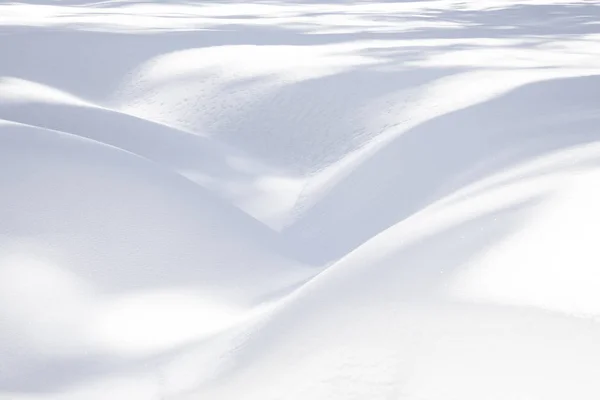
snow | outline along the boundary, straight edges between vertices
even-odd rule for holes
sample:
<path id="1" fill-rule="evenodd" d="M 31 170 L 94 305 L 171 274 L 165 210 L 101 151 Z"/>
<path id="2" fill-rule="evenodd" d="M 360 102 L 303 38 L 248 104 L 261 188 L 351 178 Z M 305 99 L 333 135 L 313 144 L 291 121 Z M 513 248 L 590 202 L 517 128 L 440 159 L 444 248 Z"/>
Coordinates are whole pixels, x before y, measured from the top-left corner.
<path id="1" fill-rule="evenodd" d="M 308 399 L 507 400 L 600 398 L 600 306 L 597 238 L 600 234 L 600 113 L 600 1 L 530 0 L 240 1 L 34 0 L 0 4 L 0 400 L 153 399 Z"/>

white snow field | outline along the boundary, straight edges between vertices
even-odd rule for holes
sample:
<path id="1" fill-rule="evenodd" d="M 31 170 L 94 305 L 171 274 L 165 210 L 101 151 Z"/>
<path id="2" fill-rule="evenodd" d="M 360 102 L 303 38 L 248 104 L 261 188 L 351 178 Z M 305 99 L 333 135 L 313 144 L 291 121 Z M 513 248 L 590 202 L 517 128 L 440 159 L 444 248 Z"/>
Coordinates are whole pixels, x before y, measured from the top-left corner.
<path id="1" fill-rule="evenodd" d="M 600 0 L 303 0 L 293 1 L 189 0 L 33 0 L 0 2 L 0 400 L 599 400 L 600 394 Z"/>

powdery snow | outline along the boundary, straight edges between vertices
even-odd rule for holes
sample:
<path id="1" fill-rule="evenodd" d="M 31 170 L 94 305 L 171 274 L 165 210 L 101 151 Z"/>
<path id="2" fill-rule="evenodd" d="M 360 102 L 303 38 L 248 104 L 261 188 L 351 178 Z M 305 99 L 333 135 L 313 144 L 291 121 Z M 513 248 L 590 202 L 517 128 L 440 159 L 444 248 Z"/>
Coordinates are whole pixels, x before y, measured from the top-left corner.
<path id="1" fill-rule="evenodd" d="M 600 301 L 599 288 L 600 185 L 600 1 L 476 0 L 245 2 L 107 0 L 102 2 L 33 0 L 0 4 L 0 400 L 156 399 L 289 400 L 405 399 L 410 400 L 600 399 Z"/>

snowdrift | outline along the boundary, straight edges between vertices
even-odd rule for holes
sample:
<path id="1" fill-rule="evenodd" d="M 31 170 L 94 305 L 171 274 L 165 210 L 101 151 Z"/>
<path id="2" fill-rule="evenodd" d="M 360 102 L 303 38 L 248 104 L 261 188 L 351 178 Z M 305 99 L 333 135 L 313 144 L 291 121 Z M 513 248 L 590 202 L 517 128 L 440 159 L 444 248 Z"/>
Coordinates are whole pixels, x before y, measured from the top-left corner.
<path id="1" fill-rule="evenodd" d="M 21 389 L 31 384 L 52 387 L 72 379 L 71 369 L 92 368 L 95 363 L 111 365 L 121 358 L 148 356 L 186 343 L 225 327 L 241 317 L 245 311 L 306 278 L 310 271 L 282 254 L 271 231 L 247 215 L 217 199 L 202 188 L 146 159 L 104 144 L 65 133 L 3 122 L 0 128 L 2 198 L 0 204 L 2 225 L 0 239 L 2 338 L 2 383 L 7 387 Z"/>
<path id="2" fill-rule="evenodd" d="M 146 2 L 113 0 L 99 3 L 35 1 L 0 4 L 0 400 L 153 399 L 341 399 L 598 399 L 600 366 L 598 270 L 600 147 L 600 69 L 598 1 L 566 2 L 560 0 L 328 2 Z"/>

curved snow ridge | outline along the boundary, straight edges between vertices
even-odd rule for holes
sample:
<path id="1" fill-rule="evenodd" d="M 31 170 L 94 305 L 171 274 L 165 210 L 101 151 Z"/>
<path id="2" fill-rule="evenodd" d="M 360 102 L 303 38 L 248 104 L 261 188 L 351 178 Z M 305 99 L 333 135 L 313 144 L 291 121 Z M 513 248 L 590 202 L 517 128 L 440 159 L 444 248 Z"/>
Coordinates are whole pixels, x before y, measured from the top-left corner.
<path id="1" fill-rule="evenodd" d="M 12 178 L 7 182 L 12 187 L 17 180 L 14 174 L 22 174 L 25 179 L 7 193 L 12 197 L 16 196 L 15 190 L 25 190 L 24 194 L 36 190 L 35 183 L 40 183 L 39 190 L 44 193 L 51 190 L 50 182 L 44 180 L 44 175 L 52 177 L 56 174 L 64 175 L 65 180 L 53 182 L 59 189 L 64 183 L 64 192 L 57 191 L 49 192 L 56 201 L 53 205 L 40 202 L 45 196 L 31 198 L 32 204 L 23 203 L 23 207 L 32 206 L 40 207 L 35 211 L 50 210 L 52 205 L 66 210 L 66 205 L 59 203 L 61 199 L 73 204 L 77 203 L 76 198 L 80 198 L 82 207 L 89 211 L 93 209 L 94 202 L 98 202 L 101 209 L 86 216 L 99 217 L 110 209 L 105 207 L 124 208 L 137 204 L 143 212 L 151 215 L 152 207 L 162 208 L 175 201 L 180 206 L 173 209 L 180 211 L 170 216 L 176 220 L 186 215 L 183 209 L 190 214 L 186 218 L 192 220 L 201 217 L 205 222 L 195 226 L 187 223 L 179 227 L 201 231 L 210 227 L 212 235 L 228 231 L 246 242 L 253 242 L 278 252 L 276 235 L 257 221 L 219 199 L 204 189 L 144 158 L 116 147 L 67 133 L 54 131 L 6 122 L 2 123 L 3 163 L 11 165 Z M 116 200 L 120 194 L 147 201 L 148 208 L 144 209 L 143 202 L 128 205 L 124 197 L 124 204 L 110 203 L 102 205 L 99 199 L 81 190 L 74 190 L 76 182 L 88 186 L 93 192 L 113 186 L 115 191 L 105 193 Z M 78 217 L 74 212 L 68 212 L 75 223 Z M 153 192 L 157 197 L 139 197 Z M 61 226 L 65 220 L 52 218 Z M 9 179 L 9 171 L 2 175 Z M 131 186 L 124 185 L 126 181 L 131 181 Z M 159 211 L 155 216 L 161 218 Z M 43 226 L 45 221 L 38 220 Z M 163 195 L 157 195 L 162 189 Z"/>
<path id="2" fill-rule="evenodd" d="M 225 204 L 197 185 L 136 155 L 114 147 L 70 134 L 8 122 L 0 122 L 0 181 L 3 191 L 0 201 L 0 319 L 4 322 L 0 335 L 0 351 L 3 355 L 0 378 L 3 391 L 31 391 L 34 386 L 44 391 L 90 377 L 106 377 L 124 370 L 136 372 L 135 363 L 156 355 L 165 354 L 239 324 L 266 302 L 272 302 L 315 273 L 285 255 L 271 231 L 234 207 Z"/>
<path id="3" fill-rule="evenodd" d="M 228 386 L 208 377 L 197 393 L 232 400 L 244 393 L 245 398 L 318 398 L 372 395 L 379 399 L 397 395 L 438 399 L 483 396 L 499 377 L 510 384 L 502 389 L 506 397 L 525 394 L 558 400 L 574 387 L 585 387 L 581 393 L 590 399 L 599 394 L 598 388 L 590 385 L 592 371 L 574 372 L 582 362 L 593 371 L 600 347 L 594 338 L 600 331 L 595 319 L 600 315 L 600 298 L 595 289 L 600 282 L 594 263 L 600 254 L 594 244 L 600 213 L 596 208 L 600 193 L 594 184 L 600 177 L 599 142 L 566 147 L 488 178 L 490 182 L 504 181 L 502 185 L 486 186 L 459 200 L 444 199 L 386 230 L 310 281 L 280 303 L 274 311 L 234 338 L 222 372 L 229 382 Z M 547 345 L 559 351 L 562 363 L 546 363 Z M 587 226 L 584 236 L 575 236 L 569 226 Z M 561 383 L 547 391 L 547 379 L 559 379 Z M 268 392 L 261 390 L 268 376 L 271 381 Z M 582 340 L 573 343 L 572 334 Z M 190 399 L 194 396 L 181 396 L 176 399 Z M 292 378 L 302 373 L 302 380 Z"/>
<path id="4" fill-rule="evenodd" d="M 207 189 L 273 228 L 277 228 L 285 218 L 303 184 L 302 180 L 291 178 L 240 151 L 215 140 L 94 104 L 67 93 L 41 84 L 14 78 L 5 78 L 0 81 L 0 118 L 73 134 L 111 145 L 139 155 L 175 172 Z M 270 205 L 266 208 L 265 201 L 268 197 Z"/>
<path id="5" fill-rule="evenodd" d="M 80 275 L 88 277 L 100 292 L 116 293 L 136 288 L 169 286 L 190 287 L 242 304 L 251 304 L 271 292 L 279 291 L 310 275 L 309 271 L 284 256 L 273 233 L 262 225 L 235 208 L 225 204 L 198 186 L 139 157 L 116 148 L 68 134 L 3 122 L 0 129 L 3 196 L 1 200 L 3 250 L 10 248 L 9 243 L 33 245 L 29 255 L 36 258 L 38 245 L 62 259 Z"/>
<path id="6" fill-rule="evenodd" d="M 64 91 L 38 83 L 21 79 L 4 77 L 0 81 L 2 105 L 0 109 L 2 118 L 24 124 L 67 133 L 84 137 L 113 146 L 149 159 L 154 159 L 157 163 L 169 166 L 176 161 L 165 157 L 176 158 L 171 154 L 159 151 L 167 145 L 175 148 L 179 160 L 183 159 L 181 166 L 174 166 L 174 170 L 187 168 L 193 171 L 193 166 L 186 165 L 183 161 L 190 163 L 192 157 L 185 153 L 186 149 L 192 149 L 199 160 L 206 163 L 199 169 L 198 174 L 212 165 L 218 164 L 218 160 L 226 158 L 226 151 L 235 152 L 213 140 L 209 140 L 197 133 L 191 133 L 147 119 L 143 119 L 84 100 Z"/>
<path id="7" fill-rule="evenodd" d="M 347 276 L 358 269 L 365 269 L 372 273 L 380 263 L 391 268 L 394 263 L 401 270 L 412 271 L 416 269 L 402 259 L 404 253 L 416 246 L 421 247 L 442 233 L 449 244 L 443 246 L 458 248 L 462 242 L 466 243 L 478 236 L 469 252 L 474 256 L 473 261 L 460 263 L 465 269 L 471 265 L 484 269 L 482 259 L 492 259 L 496 256 L 515 258 L 505 264 L 514 265 L 514 283 L 509 276 L 503 278 L 508 290 L 519 288 L 519 294 L 525 297 L 520 300 L 490 296 L 488 301 L 543 308 L 572 315 L 600 316 L 600 299 L 588 298 L 595 295 L 594 287 L 598 279 L 593 269 L 585 266 L 596 258 L 596 249 L 584 240 L 569 241 L 572 236 L 569 230 L 551 229 L 550 225 L 567 226 L 583 223 L 579 218 L 592 220 L 600 215 L 592 206 L 599 193 L 592 183 L 598 178 L 600 147 L 600 138 L 594 133 L 572 135 L 573 141 L 560 140 L 540 155 L 505 168 L 499 173 L 487 175 L 443 197 L 383 231 L 336 262 L 300 288 L 292 297 L 299 296 L 324 282 L 340 280 L 335 275 Z M 449 260 L 433 251 L 435 270 L 443 275 Z M 566 260 L 559 261 L 555 255 L 575 253 L 582 259 L 574 266 Z M 569 275 L 575 280 L 560 282 L 561 273 L 560 263 L 569 264 Z M 551 281 L 548 265 L 556 265 L 556 281 Z M 399 280 L 419 288 L 419 278 Z M 494 261 L 495 270 L 507 272 L 511 269 Z M 557 253 L 542 250 L 546 239 L 550 248 L 557 249 Z M 545 285 L 535 279 L 544 275 L 548 292 L 541 290 Z M 405 288 L 400 295 L 416 292 L 414 288 Z M 525 258 L 515 252 L 530 248 Z M 525 141 L 517 154 L 528 151 Z M 592 240 L 596 235 L 591 232 L 583 236 Z M 527 292 L 524 287 L 537 287 L 535 292 Z M 592 231 L 596 224 L 584 223 Z M 454 232 L 458 240 L 443 232 Z M 577 289 L 589 285 L 588 289 L 578 293 Z M 484 298 L 486 290 L 482 291 L 476 296 Z M 543 296 L 556 297 L 545 302 Z M 457 294 L 462 300 L 464 296 L 458 289 Z M 471 232 L 470 225 L 480 228 Z M 538 250 L 533 248 L 534 243 L 542 247 Z M 528 267 L 537 272 L 526 273 Z M 559 294 L 561 285 L 566 292 Z M 527 262 L 528 256 L 537 258 Z M 514 153 L 507 159 L 514 160 Z M 498 284 L 501 276 L 495 276 Z M 547 140 L 544 147 L 553 141 Z M 505 243 L 511 243 L 508 250 Z"/>
<path id="8" fill-rule="evenodd" d="M 340 160 L 329 165 L 314 174 L 304 189 L 294 214 L 299 219 L 320 201 L 326 198 L 327 194 L 363 164 L 368 162 L 370 158 L 376 157 L 378 152 L 393 144 L 394 140 L 405 133 L 434 119 L 486 102 L 529 84 L 563 78 L 590 76 L 598 75 L 598 71 L 593 69 L 587 70 L 551 71 L 533 68 L 528 70 L 504 70 L 472 71 L 453 74 L 433 81 L 415 89 L 404 99 L 401 93 L 393 93 L 378 100 L 375 108 L 381 108 L 382 112 L 375 118 L 388 120 L 389 124 L 381 133 L 346 155 Z M 565 117 L 576 118 L 570 110 L 561 114 Z M 396 104 L 393 109 L 383 111 L 386 104 Z M 543 123 L 549 123 L 547 115 L 542 115 Z"/>
<path id="9" fill-rule="evenodd" d="M 320 199 L 283 232 L 289 239 L 311 248 L 316 259 L 329 261 L 338 259 L 385 229 L 417 212 L 468 182 L 460 181 L 476 167 L 485 176 L 550 151 L 553 147 L 569 146 L 597 140 L 596 120 L 593 114 L 595 106 L 600 99 L 597 88 L 600 81 L 597 75 L 564 78 L 560 73 L 559 78 L 530 83 L 459 110 L 430 119 L 401 134 L 370 156 L 351 167 L 350 173 L 338 182 L 334 180 L 325 193 L 314 192 Z M 556 93 L 569 94 L 570 102 L 566 105 Z M 460 151 L 448 151 L 456 145 L 460 146 Z M 505 158 L 502 164 L 495 161 L 499 157 Z M 523 114 L 523 108 L 528 110 L 527 116 Z M 528 72 L 525 77 L 531 78 Z"/>

